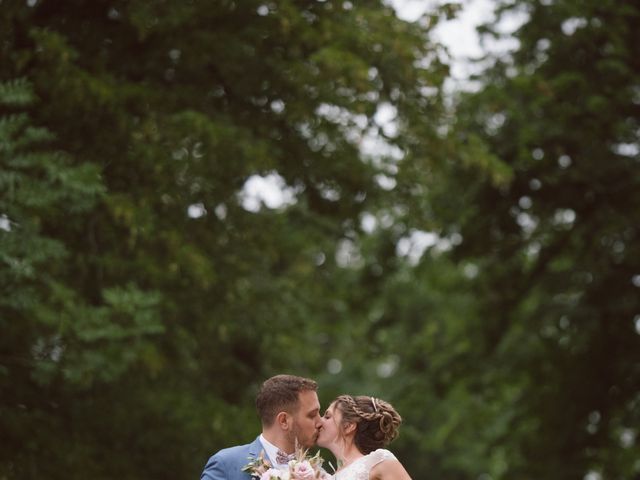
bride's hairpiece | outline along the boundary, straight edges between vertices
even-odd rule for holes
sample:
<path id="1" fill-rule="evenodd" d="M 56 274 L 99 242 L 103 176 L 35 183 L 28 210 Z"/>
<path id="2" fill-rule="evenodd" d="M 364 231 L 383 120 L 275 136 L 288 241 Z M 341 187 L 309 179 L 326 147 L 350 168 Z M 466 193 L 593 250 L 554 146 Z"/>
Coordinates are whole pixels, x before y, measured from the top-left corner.
<path id="1" fill-rule="evenodd" d="M 378 411 L 378 407 L 377 402 L 375 397 L 371 397 L 371 401 L 375 412 L 377 413 Z"/>

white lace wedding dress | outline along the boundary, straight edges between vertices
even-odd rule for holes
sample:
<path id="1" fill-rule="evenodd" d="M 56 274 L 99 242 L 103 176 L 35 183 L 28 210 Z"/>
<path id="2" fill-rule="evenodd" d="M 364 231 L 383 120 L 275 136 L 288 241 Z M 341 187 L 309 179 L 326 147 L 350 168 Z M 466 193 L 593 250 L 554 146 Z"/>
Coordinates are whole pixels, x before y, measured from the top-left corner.
<path id="1" fill-rule="evenodd" d="M 335 480 L 369 480 L 369 473 L 373 467 L 382 461 L 389 459 L 396 459 L 393 453 L 385 449 L 378 449 L 358 459 L 344 468 L 336 472 L 332 478 Z"/>

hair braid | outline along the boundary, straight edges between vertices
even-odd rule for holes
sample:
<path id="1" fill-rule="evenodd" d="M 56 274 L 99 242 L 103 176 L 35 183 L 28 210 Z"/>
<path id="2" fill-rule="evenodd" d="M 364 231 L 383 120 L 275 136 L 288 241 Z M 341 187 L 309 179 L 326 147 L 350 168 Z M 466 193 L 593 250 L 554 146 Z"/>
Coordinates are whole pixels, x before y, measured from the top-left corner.
<path id="1" fill-rule="evenodd" d="M 353 397 L 349 395 L 341 395 L 336 399 L 336 403 L 343 416 L 343 424 L 354 423 L 358 426 L 354 440 L 359 450 L 366 454 L 374 450 L 385 446 L 397 437 L 400 424 L 402 420 L 391 404 L 381 400 L 366 396 Z"/>

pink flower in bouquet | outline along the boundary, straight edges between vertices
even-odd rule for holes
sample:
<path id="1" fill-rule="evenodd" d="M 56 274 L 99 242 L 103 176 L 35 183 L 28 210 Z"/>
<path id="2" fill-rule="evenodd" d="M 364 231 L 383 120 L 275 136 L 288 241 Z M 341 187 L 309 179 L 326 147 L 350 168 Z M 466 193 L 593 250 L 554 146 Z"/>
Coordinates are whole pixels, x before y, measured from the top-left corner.
<path id="1" fill-rule="evenodd" d="M 242 472 L 247 472 L 254 480 L 331 480 L 331 476 L 326 473 L 322 468 L 323 460 L 318 452 L 313 456 L 307 456 L 307 450 L 297 449 L 296 454 L 294 459 L 289 461 L 288 465 L 282 470 L 273 468 L 270 462 L 265 458 L 264 451 L 260 454 L 258 458 L 250 458 L 249 463 L 242 468 Z"/>
<path id="2" fill-rule="evenodd" d="M 290 475 L 288 471 L 282 471 L 274 468 L 270 468 L 260 475 L 260 480 L 289 480 Z"/>
<path id="3" fill-rule="evenodd" d="M 293 478 L 296 480 L 313 480 L 315 477 L 315 472 L 312 466 L 309 462 L 305 460 L 306 461 L 296 462 L 293 466 L 292 470 Z"/>

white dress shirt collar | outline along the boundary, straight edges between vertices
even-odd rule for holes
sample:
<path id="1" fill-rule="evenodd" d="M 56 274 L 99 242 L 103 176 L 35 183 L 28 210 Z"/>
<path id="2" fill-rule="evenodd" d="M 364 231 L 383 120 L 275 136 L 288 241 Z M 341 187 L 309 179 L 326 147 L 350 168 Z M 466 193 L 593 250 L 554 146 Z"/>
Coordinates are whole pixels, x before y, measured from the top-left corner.
<path id="1" fill-rule="evenodd" d="M 266 455 L 271 464 L 275 468 L 280 468 L 283 466 L 276 463 L 277 453 L 280 449 L 274 445 L 270 442 L 261 434 L 259 439 L 263 446 Z"/>

